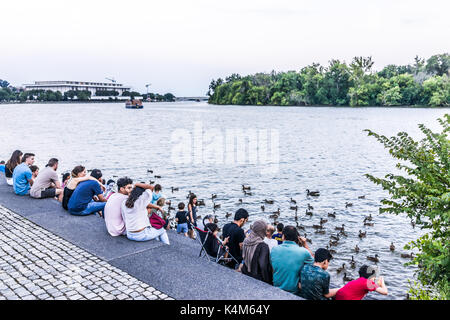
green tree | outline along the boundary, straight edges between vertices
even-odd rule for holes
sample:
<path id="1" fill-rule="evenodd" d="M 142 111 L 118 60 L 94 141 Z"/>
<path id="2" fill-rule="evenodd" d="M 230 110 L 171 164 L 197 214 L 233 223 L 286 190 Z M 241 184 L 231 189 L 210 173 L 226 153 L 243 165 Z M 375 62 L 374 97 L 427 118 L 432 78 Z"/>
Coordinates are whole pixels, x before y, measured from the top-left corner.
<path id="1" fill-rule="evenodd" d="M 448 136 L 450 129 L 450 115 L 446 114 L 443 119 L 437 119 L 443 129 L 441 133 L 433 132 L 421 123 L 419 127 L 425 138 L 419 141 L 415 141 L 404 131 L 391 138 L 366 130 L 369 136 L 373 136 L 388 149 L 390 154 L 400 162 L 395 166 L 404 174 L 387 174 L 384 178 L 378 178 L 366 173 L 367 178 L 387 191 L 391 197 L 381 200 L 383 207 L 379 208 L 380 213 L 405 214 L 418 226 L 428 232 L 424 235 L 406 245 L 407 250 L 417 249 L 419 252 L 410 263 L 418 266 L 418 279 L 421 284 L 412 287 L 410 293 L 413 298 L 436 298 L 449 300 L 450 296 L 450 234 L 449 230 L 450 216 L 450 163 L 449 159 L 450 143 Z"/>
<path id="2" fill-rule="evenodd" d="M 168 102 L 172 102 L 175 101 L 175 96 L 171 93 L 168 93 L 164 94 L 164 100 Z"/>
<path id="3" fill-rule="evenodd" d="M 8 87 L 10 84 L 8 81 L 0 79 L 0 88 L 8 88 Z"/>
<path id="4" fill-rule="evenodd" d="M 424 103 L 431 106 L 450 106 L 450 83 L 449 78 L 446 74 L 442 76 L 437 76 L 427 79 L 423 84 L 423 89 Z"/>
<path id="5" fill-rule="evenodd" d="M 431 74 L 440 76 L 445 75 L 449 75 L 450 65 L 450 55 L 447 53 L 443 53 L 445 54 L 440 54 L 431 56 L 427 61 L 425 68 L 426 71 Z"/>

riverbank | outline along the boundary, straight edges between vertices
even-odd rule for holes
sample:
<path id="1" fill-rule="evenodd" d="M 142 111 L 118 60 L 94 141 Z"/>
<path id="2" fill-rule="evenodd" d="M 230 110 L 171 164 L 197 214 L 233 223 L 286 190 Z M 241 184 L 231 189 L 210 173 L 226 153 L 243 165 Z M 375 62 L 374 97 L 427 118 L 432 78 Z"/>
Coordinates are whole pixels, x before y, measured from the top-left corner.
<path id="1" fill-rule="evenodd" d="M 33 199 L 29 197 L 21 197 L 14 194 L 11 187 L 6 184 L 4 177 L 0 173 L 0 205 L 25 218 L 29 223 L 34 224 L 48 231 L 48 235 L 42 235 L 44 243 L 51 234 L 61 238 L 91 255 L 100 261 L 123 272 L 172 298 L 186 300 L 286 300 L 301 299 L 296 296 L 262 282 L 236 272 L 230 269 L 198 257 L 200 246 L 196 241 L 187 238 L 170 229 L 168 233 L 171 244 L 168 246 L 156 241 L 141 242 L 134 242 L 122 237 L 112 237 L 108 234 L 103 220 L 96 215 L 81 217 L 71 215 L 66 212 L 56 200 L 48 199 Z M 108 283 L 110 278 L 106 275 L 100 279 Z M 9 265 L 7 262 L 2 270 Z M 11 275 L 10 271 L 4 273 Z"/>

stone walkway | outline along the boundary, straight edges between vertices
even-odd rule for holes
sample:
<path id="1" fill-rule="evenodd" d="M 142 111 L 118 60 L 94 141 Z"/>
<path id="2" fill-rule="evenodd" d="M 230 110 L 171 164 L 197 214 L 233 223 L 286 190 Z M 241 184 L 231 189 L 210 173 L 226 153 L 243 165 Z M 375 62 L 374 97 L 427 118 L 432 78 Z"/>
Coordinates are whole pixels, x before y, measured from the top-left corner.
<path id="1" fill-rule="evenodd" d="M 155 289 L 82 249 L 40 227 L 10 210 L 0 206 L 0 300 L 20 299 L 29 300 L 39 299 L 72 300 L 80 300 L 87 299 L 94 300 L 129 299 L 142 300 L 174 300 L 165 294 Z"/>

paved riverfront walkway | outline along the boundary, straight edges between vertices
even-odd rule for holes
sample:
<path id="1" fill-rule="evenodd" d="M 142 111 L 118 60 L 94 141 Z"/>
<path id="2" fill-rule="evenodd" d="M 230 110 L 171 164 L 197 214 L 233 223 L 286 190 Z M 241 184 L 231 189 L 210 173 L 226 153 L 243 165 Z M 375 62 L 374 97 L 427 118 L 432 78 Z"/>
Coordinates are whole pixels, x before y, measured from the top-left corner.
<path id="1" fill-rule="evenodd" d="M 130 241 L 124 237 L 112 237 L 107 233 L 104 220 L 95 215 L 81 217 L 68 214 L 55 199 L 33 199 L 27 196 L 22 197 L 14 194 L 12 188 L 6 184 L 4 177 L 0 173 L 0 299 L 173 299 L 214 300 L 228 299 L 235 300 L 273 300 L 277 299 L 292 300 L 298 297 L 217 264 L 198 258 L 199 246 L 196 242 L 172 231 L 168 232 L 171 245 L 167 246 L 157 241 L 139 242 Z"/>
<path id="2" fill-rule="evenodd" d="M 46 299 L 67 300 L 90 299 L 94 300 L 107 299 L 171 299 L 166 295 L 162 293 L 93 255 L 27 220 L 0 205 L 0 300 L 11 299 Z"/>

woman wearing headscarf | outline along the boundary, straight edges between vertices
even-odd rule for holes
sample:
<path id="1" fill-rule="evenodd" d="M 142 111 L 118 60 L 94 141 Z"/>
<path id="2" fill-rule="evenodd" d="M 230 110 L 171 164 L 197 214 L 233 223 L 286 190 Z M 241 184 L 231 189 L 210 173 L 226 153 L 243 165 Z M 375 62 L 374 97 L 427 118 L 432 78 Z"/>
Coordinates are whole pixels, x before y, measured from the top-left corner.
<path id="1" fill-rule="evenodd" d="M 256 220 L 251 227 L 251 231 L 248 237 L 243 241 L 243 261 L 244 263 L 241 269 L 242 273 L 269 284 L 272 284 L 273 280 L 273 271 L 270 260 L 270 253 L 269 246 L 263 241 L 266 235 L 267 223 L 262 220 Z"/>

